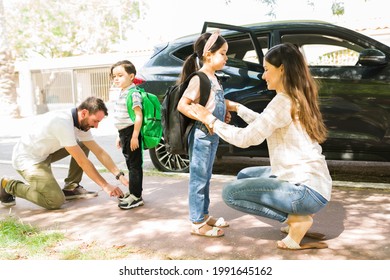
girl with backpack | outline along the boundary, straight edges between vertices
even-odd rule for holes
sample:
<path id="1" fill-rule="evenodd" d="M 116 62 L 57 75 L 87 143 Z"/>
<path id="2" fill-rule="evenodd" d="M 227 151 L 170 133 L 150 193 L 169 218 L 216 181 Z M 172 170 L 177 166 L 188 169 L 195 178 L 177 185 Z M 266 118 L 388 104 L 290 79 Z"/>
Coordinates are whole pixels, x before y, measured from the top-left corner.
<path id="1" fill-rule="evenodd" d="M 209 215 L 210 195 L 210 181 L 214 162 L 219 141 L 218 135 L 210 133 L 205 125 L 198 121 L 196 122 L 189 135 L 189 157 L 190 161 L 189 170 L 190 174 L 189 185 L 189 218 L 191 222 L 191 234 L 209 237 L 222 237 L 224 233 L 221 227 L 227 227 L 228 223 L 222 218 L 217 219 Z M 230 114 L 226 112 L 226 103 L 230 102 L 224 99 L 224 93 L 221 85 L 215 75 L 215 71 L 221 70 L 225 65 L 228 59 L 227 55 L 228 45 L 225 39 L 217 31 L 213 33 L 205 33 L 200 36 L 194 44 L 194 53 L 188 57 L 184 63 L 179 83 L 183 83 L 189 75 L 196 71 L 204 72 L 209 79 L 211 84 L 211 88 L 209 97 L 205 107 L 218 119 L 222 121 L 230 121 Z M 197 120 L 197 116 L 190 109 L 192 103 L 199 103 L 200 99 L 200 79 L 198 75 L 194 75 L 191 79 L 178 104 L 178 110 L 191 119 Z"/>

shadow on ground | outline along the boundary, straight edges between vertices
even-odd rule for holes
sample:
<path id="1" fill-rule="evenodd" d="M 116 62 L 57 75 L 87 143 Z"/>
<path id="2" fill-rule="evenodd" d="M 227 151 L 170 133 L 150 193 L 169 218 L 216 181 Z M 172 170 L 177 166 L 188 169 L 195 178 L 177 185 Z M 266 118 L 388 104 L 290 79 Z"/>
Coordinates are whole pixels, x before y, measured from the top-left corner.
<path id="1" fill-rule="evenodd" d="M 297 260 L 316 259 L 334 260 L 371 259 L 390 259 L 390 192 L 385 190 L 372 190 L 341 188 L 334 188 L 332 200 L 328 206 L 316 215 L 312 230 L 326 234 L 329 249 L 304 251 L 285 251 L 276 248 L 276 242 L 285 236 L 280 231 L 281 224 L 265 218 L 245 214 L 227 207 L 221 199 L 221 192 L 224 184 L 235 178 L 231 176 L 214 176 L 211 189 L 211 214 L 218 217 L 223 216 L 231 224 L 225 231 L 225 238 L 207 238 L 189 235 L 187 191 L 188 177 L 184 175 L 145 176 L 144 193 L 145 206 L 131 210 L 118 209 L 116 198 L 110 198 L 102 191 L 97 198 L 71 201 L 66 203 L 61 210 L 49 211 L 17 198 L 17 205 L 10 209 L 0 207 L 0 217 L 10 215 L 20 218 L 23 222 L 27 222 L 45 229 L 62 231 L 72 240 L 83 242 L 97 242 L 106 246 L 125 246 L 149 253 L 141 257 L 163 259 L 214 259 L 218 260 L 237 259 Z M 96 189 L 95 184 L 84 178 L 84 186 L 89 189 Z"/>

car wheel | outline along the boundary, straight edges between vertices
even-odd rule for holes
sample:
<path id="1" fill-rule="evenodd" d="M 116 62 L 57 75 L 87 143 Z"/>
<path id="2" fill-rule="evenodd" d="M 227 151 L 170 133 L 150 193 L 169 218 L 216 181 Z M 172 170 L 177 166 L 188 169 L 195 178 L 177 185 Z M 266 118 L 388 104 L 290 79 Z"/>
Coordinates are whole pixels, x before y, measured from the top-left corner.
<path id="1" fill-rule="evenodd" d="M 189 159 L 188 155 L 177 155 L 169 153 L 166 149 L 164 139 L 162 138 L 158 146 L 149 150 L 150 157 L 153 164 L 159 171 L 168 172 L 172 172 L 187 173 L 189 170 Z"/>

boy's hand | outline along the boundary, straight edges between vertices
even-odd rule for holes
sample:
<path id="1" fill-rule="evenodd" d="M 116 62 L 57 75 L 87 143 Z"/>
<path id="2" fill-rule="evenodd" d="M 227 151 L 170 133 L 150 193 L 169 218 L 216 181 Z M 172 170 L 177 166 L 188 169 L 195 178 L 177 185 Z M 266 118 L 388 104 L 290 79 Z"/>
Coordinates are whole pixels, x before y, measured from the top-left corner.
<path id="1" fill-rule="evenodd" d="M 131 138 L 130 144 L 130 148 L 132 152 L 133 151 L 139 148 L 139 144 L 138 137 L 136 138 Z"/>

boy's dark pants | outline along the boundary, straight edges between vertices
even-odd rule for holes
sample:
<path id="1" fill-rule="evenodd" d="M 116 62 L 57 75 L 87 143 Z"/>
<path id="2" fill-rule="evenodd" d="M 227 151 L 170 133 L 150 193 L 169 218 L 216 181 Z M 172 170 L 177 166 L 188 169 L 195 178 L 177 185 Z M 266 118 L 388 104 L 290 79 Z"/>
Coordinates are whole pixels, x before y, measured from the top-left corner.
<path id="1" fill-rule="evenodd" d="M 122 148 L 122 152 L 125 158 L 126 164 L 128 168 L 129 174 L 129 192 L 138 198 L 142 196 L 143 169 L 142 168 L 143 163 L 142 146 L 141 147 L 142 141 L 142 137 L 140 133 L 138 140 L 140 144 L 139 148 L 133 151 L 131 151 L 130 147 L 130 143 L 134 128 L 134 124 L 128 127 L 119 131 L 119 136 Z"/>

